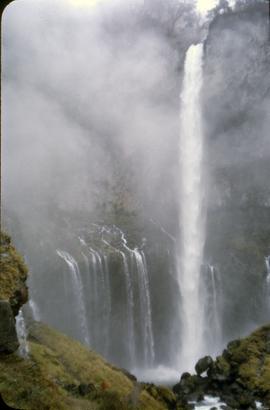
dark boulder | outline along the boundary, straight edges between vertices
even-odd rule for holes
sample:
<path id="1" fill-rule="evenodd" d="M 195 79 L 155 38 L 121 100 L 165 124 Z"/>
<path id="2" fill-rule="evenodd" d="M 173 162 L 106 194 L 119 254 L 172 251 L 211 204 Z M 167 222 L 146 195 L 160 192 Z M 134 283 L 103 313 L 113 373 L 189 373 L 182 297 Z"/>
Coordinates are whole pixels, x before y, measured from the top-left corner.
<path id="1" fill-rule="evenodd" d="M 216 361 L 212 363 L 212 366 L 208 368 L 207 372 L 207 376 L 212 380 L 219 382 L 226 382 L 230 380 L 231 372 L 231 367 L 230 362 L 226 360 L 223 356 L 218 356 L 220 357 L 217 357 Z"/>
<path id="2" fill-rule="evenodd" d="M 199 401 L 203 400 L 204 394 L 205 391 L 207 386 L 205 385 L 208 383 L 206 379 L 201 377 L 197 375 L 191 375 L 188 373 L 184 373 L 181 378 L 180 382 L 176 384 L 173 388 L 174 393 L 176 394 L 178 398 L 183 396 L 186 400 L 191 401 Z"/>
<path id="3" fill-rule="evenodd" d="M 7 301 L 0 300 L 0 354 L 9 354 L 14 352 L 19 348 L 19 344 L 16 331 L 16 327 L 12 309 L 9 302 Z"/>
<path id="4" fill-rule="evenodd" d="M 203 373 L 212 367 L 213 363 L 213 358 L 212 360 L 211 356 L 206 356 L 200 359 L 199 359 L 195 366 L 196 373 L 200 376 Z"/>
<path id="5" fill-rule="evenodd" d="M 81 383 L 78 387 L 78 392 L 80 396 L 85 396 L 97 390 L 96 389 L 96 388 L 94 384 L 87 384 Z"/>
<path id="6" fill-rule="evenodd" d="M 20 409 L 16 409 L 7 405 L 4 401 L 1 395 L 1 392 L 0 394 L 0 408 L 3 410 L 18 410 Z"/>

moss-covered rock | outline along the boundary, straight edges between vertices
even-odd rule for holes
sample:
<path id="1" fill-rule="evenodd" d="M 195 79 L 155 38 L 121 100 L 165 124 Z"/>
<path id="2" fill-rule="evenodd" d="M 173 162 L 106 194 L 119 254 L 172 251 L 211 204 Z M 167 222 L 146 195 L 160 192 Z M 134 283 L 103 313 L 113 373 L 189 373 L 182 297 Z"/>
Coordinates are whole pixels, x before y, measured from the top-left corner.
<path id="1" fill-rule="evenodd" d="M 255 408 L 255 400 L 260 400 L 266 407 L 264 408 L 270 408 L 270 324 L 260 328 L 246 338 L 233 341 L 229 343 L 221 356 L 218 356 L 216 360 L 212 363 L 207 372 L 207 377 L 201 378 L 195 375 L 183 374 L 180 382 L 173 388 L 178 396 L 178 400 L 182 403 L 184 399 L 189 399 L 199 394 L 209 394 L 219 396 L 229 406 L 235 409 L 242 409 Z"/>
<path id="2" fill-rule="evenodd" d="M 9 301 L 15 316 L 16 316 L 21 306 L 28 301 L 28 293 L 26 284 L 27 274 L 28 270 L 22 258 L 11 243 L 11 238 L 5 233 L 1 231 L 0 238 L 0 300 L 5 300 Z"/>
<path id="3" fill-rule="evenodd" d="M 27 269 L 22 258 L 18 253 L 12 244 L 9 236 L 5 233 L 1 232 L 0 239 L 0 354 L 8 354 L 16 351 L 19 345 L 16 332 L 15 323 L 15 316 L 17 315 L 20 308 L 28 300 L 28 293 L 26 284 L 27 274 Z"/>
<path id="4" fill-rule="evenodd" d="M 200 375 L 206 371 L 211 367 L 213 363 L 213 359 L 209 356 L 206 356 L 202 358 L 196 363 L 195 368 L 197 375 Z"/>
<path id="5" fill-rule="evenodd" d="M 153 384 L 146 383 L 144 384 L 143 385 L 143 389 L 149 393 L 154 399 L 162 403 L 165 407 L 166 408 L 173 410 L 176 408 L 176 397 L 172 390 L 163 386 L 157 386 Z"/>

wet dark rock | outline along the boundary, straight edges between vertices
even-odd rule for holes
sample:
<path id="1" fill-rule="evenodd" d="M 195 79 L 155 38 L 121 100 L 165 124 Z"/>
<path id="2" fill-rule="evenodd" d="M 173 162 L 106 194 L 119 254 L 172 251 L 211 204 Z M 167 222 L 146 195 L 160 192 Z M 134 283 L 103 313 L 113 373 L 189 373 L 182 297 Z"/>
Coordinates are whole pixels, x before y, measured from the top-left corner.
<path id="1" fill-rule="evenodd" d="M 67 384 L 64 386 L 65 390 L 66 390 L 70 393 L 72 394 L 76 394 L 77 392 L 77 388 L 76 384 Z"/>
<path id="2" fill-rule="evenodd" d="M 19 346 L 16 330 L 16 322 L 15 318 L 23 304 L 27 302 L 28 298 L 28 291 L 26 283 L 27 275 L 27 269 L 22 258 L 11 243 L 11 239 L 5 232 L 0 232 L 0 315 L 0 354 L 10 354 L 16 351 Z"/>
<path id="3" fill-rule="evenodd" d="M 188 373 L 184 373 L 181 378 L 180 382 L 176 385 L 173 388 L 173 392 L 174 391 L 178 398 L 178 400 L 184 398 L 188 401 L 199 401 L 203 400 L 204 396 L 204 393 L 206 389 L 206 386 L 208 382 L 206 379 L 201 377 L 197 375 L 191 375 Z"/>
<path id="4" fill-rule="evenodd" d="M 91 384 L 82 383 L 78 385 L 74 384 L 68 384 L 64 386 L 65 390 L 66 390 L 71 394 L 75 396 L 84 396 L 82 397 L 89 395 L 89 394 L 94 392 L 97 390 L 94 384 L 90 383 Z"/>
<path id="5" fill-rule="evenodd" d="M 222 395 L 221 397 L 224 402 L 230 407 L 234 409 L 238 409 L 240 408 L 239 405 L 238 401 L 232 396 L 230 396 Z"/>
<path id="6" fill-rule="evenodd" d="M 95 388 L 94 384 L 85 384 L 81 383 L 78 387 L 78 391 L 79 395 L 84 396 L 85 396 L 95 391 L 96 391 L 96 386 Z"/>
<path id="7" fill-rule="evenodd" d="M 213 364 L 213 359 L 210 357 L 212 356 L 206 356 L 202 358 L 196 363 L 195 368 L 197 375 L 199 375 L 199 376 L 210 368 Z"/>
<path id="8" fill-rule="evenodd" d="M 208 370 L 206 375 L 211 379 L 220 382 L 228 381 L 230 379 L 231 371 L 231 366 L 229 362 L 222 356 L 218 356 L 216 360 Z"/>
<path id="9" fill-rule="evenodd" d="M 16 327 L 12 309 L 9 302 L 7 301 L 0 300 L 0 354 L 9 354 L 14 352 L 18 349 L 19 345 L 16 332 Z"/>
<path id="10" fill-rule="evenodd" d="M 239 404 L 240 408 L 256 408 L 254 401 L 254 397 L 253 397 L 252 393 L 246 392 L 244 392 L 237 396 L 237 400 Z"/>
<path id="11" fill-rule="evenodd" d="M 181 376 L 181 379 L 179 380 L 183 380 L 190 377 L 192 375 L 188 372 L 184 372 Z"/>

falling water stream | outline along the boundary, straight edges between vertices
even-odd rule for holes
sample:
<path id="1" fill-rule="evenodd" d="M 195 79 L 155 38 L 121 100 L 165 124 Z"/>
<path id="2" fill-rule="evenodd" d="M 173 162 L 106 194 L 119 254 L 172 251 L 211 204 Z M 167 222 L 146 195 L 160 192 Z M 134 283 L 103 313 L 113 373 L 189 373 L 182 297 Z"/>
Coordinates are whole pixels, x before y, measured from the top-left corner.
<path id="1" fill-rule="evenodd" d="M 266 279 L 268 284 L 270 285 L 270 256 L 266 256 L 268 257 L 265 257 L 265 261 L 267 273 L 267 275 Z"/>
<path id="2" fill-rule="evenodd" d="M 123 266 L 126 284 L 126 294 L 127 306 L 126 310 L 127 314 L 126 322 L 127 328 L 127 343 L 129 354 L 130 362 L 133 367 L 135 363 L 135 357 L 136 351 L 135 340 L 134 317 L 134 295 L 132 283 L 132 279 L 130 274 L 130 270 L 128 264 L 127 256 L 124 252 L 120 252 L 123 259 Z"/>
<path id="3" fill-rule="evenodd" d="M 266 304 L 268 308 L 269 313 L 270 311 L 270 255 L 266 257 L 265 256 L 266 273 L 266 295 L 267 301 L 266 299 Z"/>
<path id="4" fill-rule="evenodd" d="M 66 262 L 69 268 L 71 276 L 71 280 L 74 296 L 76 302 L 78 314 L 78 320 L 80 321 L 83 340 L 86 344 L 90 345 L 89 333 L 86 318 L 86 312 L 84 299 L 83 288 L 80 272 L 78 265 L 75 259 L 67 252 L 60 250 L 56 250 L 57 254 Z"/>
<path id="5" fill-rule="evenodd" d="M 138 275 L 138 281 L 140 298 L 141 318 L 142 334 L 144 350 L 144 363 L 149 367 L 153 366 L 154 358 L 154 342 L 152 326 L 152 319 L 151 304 L 149 282 L 148 272 L 147 270 L 145 258 L 143 251 L 138 251 L 140 250 L 136 249 L 133 251 L 136 263 Z"/>
<path id="6" fill-rule="evenodd" d="M 76 314 L 78 318 L 77 325 L 80 329 L 79 339 L 83 341 L 110 360 L 114 361 L 114 347 L 111 347 L 112 337 L 116 341 L 118 350 L 122 350 L 122 355 L 125 364 L 130 370 L 135 369 L 139 366 L 144 369 L 153 368 L 155 357 L 150 281 L 145 254 L 142 249 L 129 247 L 123 232 L 116 226 L 109 227 L 103 226 L 99 232 L 102 246 L 91 246 L 84 238 L 79 237 L 80 250 L 78 259 L 76 259 L 67 252 L 62 250 L 56 250 L 59 257 L 65 261 L 69 268 L 70 276 L 65 282 L 70 287 L 75 303 Z M 117 263 L 117 270 L 110 271 L 110 262 Z M 113 276 L 119 281 L 117 288 L 114 287 Z M 121 302 L 121 311 L 118 310 L 120 297 L 124 297 Z M 114 324 L 118 326 L 118 334 L 115 333 Z"/>
<path id="7" fill-rule="evenodd" d="M 211 350 L 211 354 L 215 353 L 216 354 L 220 348 L 222 336 L 220 308 L 219 299 L 219 294 L 220 282 L 219 273 L 217 269 L 212 265 L 208 265 L 209 279 L 204 279 L 209 282 L 208 287 L 206 291 L 209 296 L 205 298 L 205 302 L 207 302 L 206 313 L 208 319 L 207 326 L 209 330 L 209 336 L 207 342 Z"/>
<path id="8" fill-rule="evenodd" d="M 27 340 L 27 333 L 25 321 L 22 309 L 20 309 L 18 314 L 16 317 L 16 330 L 19 343 L 19 355 L 24 358 L 27 358 L 29 354 L 29 346 Z"/>
<path id="9" fill-rule="evenodd" d="M 180 232 L 180 247 L 178 267 L 178 280 L 180 288 L 182 307 L 182 334 L 181 349 L 179 357 L 179 368 L 191 371 L 196 361 L 203 352 L 203 341 L 204 317 L 201 300 L 200 287 L 200 271 L 202 260 L 204 237 L 203 192 L 202 176 L 203 154 L 203 134 L 200 98 L 203 76 L 202 68 L 203 60 L 203 44 L 189 46 L 186 56 L 184 70 L 184 77 L 181 95 L 179 146 L 180 184 L 179 212 Z"/>
<path id="10" fill-rule="evenodd" d="M 40 321 L 41 319 L 40 313 L 37 303 L 31 298 L 28 303 L 29 303 L 29 307 L 32 314 L 33 319 L 36 321 Z"/>

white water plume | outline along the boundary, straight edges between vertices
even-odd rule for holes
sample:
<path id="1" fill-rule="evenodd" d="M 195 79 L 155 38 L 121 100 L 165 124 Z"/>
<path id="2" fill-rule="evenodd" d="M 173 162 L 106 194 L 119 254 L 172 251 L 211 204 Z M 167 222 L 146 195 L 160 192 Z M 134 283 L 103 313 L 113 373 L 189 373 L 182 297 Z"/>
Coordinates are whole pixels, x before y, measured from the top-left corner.
<path id="1" fill-rule="evenodd" d="M 182 304 L 182 343 L 179 360 L 179 365 L 190 371 L 203 351 L 204 314 L 201 302 L 200 287 L 200 272 L 202 260 L 204 237 L 203 192 L 202 174 L 203 154 L 203 135 L 200 96 L 203 78 L 202 66 L 203 60 L 203 44 L 191 45 L 186 54 L 184 76 L 181 98 L 180 127 L 179 147 L 180 185 L 179 209 L 180 235 L 181 246 L 178 261 L 178 279 L 180 288 Z"/>

